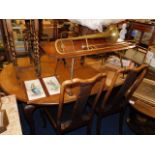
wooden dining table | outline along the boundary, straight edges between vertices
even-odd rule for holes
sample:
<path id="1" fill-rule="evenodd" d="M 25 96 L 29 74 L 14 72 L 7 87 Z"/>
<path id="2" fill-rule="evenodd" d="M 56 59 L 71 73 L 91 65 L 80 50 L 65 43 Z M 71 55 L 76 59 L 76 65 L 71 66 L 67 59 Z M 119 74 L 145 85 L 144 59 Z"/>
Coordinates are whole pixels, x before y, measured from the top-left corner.
<path id="1" fill-rule="evenodd" d="M 27 95 L 25 90 L 24 81 L 37 79 L 38 78 L 35 73 L 34 67 L 29 64 L 29 58 L 21 58 L 17 61 L 19 62 L 19 66 L 23 66 L 16 69 L 18 70 L 19 80 L 16 76 L 16 72 L 15 68 L 12 63 L 6 65 L 0 73 L 0 85 L 3 90 L 8 94 L 15 94 L 18 100 L 25 102 L 28 104 L 35 104 L 40 105 L 44 103 L 49 104 L 57 104 L 60 95 L 56 95 L 48 96 L 44 98 L 33 101 L 28 101 Z M 39 78 L 49 77 L 51 76 L 56 76 L 61 85 L 63 81 L 71 79 L 70 78 L 69 74 L 69 70 L 70 60 L 67 60 L 67 66 L 64 66 L 61 62 L 58 67 L 57 74 L 55 75 L 54 74 L 53 66 L 56 64 L 55 59 L 52 59 L 46 55 L 45 55 L 41 57 L 41 66 L 42 70 L 41 77 Z M 81 65 L 77 59 L 77 61 L 75 69 L 75 78 L 79 78 L 84 79 L 90 78 L 101 72 L 104 72 L 108 74 L 107 83 L 107 85 L 109 85 L 114 74 L 114 71 L 108 69 L 110 68 L 104 68 L 100 67 L 100 62 L 93 62 L 93 61 L 89 64 Z M 68 102 L 69 98 L 66 98 L 65 102 Z"/>
<path id="2" fill-rule="evenodd" d="M 21 68 L 19 67 L 18 71 L 19 79 L 17 79 L 16 74 L 15 67 L 11 63 L 5 66 L 1 72 L 0 75 L 0 85 L 2 90 L 8 94 L 13 94 L 16 96 L 17 100 L 24 103 L 24 110 L 25 116 L 30 126 L 31 132 L 31 133 L 35 133 L 34 123 L 33 116 L 34 111 L 39 108 L 45 106 L 50 106 L 54 105 L 59 104 L 59 94 L 53 95 L 49 95 L 43 98 L 31 101 L 29 101 L 27 96 L 26 91 L 24 84 L 24 81 L 37 79 L 35 72 L 34 67 L 30 65 L 30 63 L 29 58 L 21 58 L 19 59 L 18 60 L 18 64 Z M 82 66 L 77 58 L 77 60 L 75 68 L 75 78 L 79 78 L 84 79 L 90 78 L 101 72 L 106 73 L 107 75 L 106 86 L 105 90 L 110 85 L 112 77 L 114 76 L 114 70 L 109 70 L 109 68 L 105 68 L 101 66 L 100 62 L 96 62 L 95 60 L 92 60 L 91 63 L 86 63 Z M 46 77 L 53 76 L 54 72 L 53 67 L 55 66 L 56 60 L 52 58 L 47 55 L 43 55 L 41 58 L 41 65 L 42 71 L 41 78 Z M 63 63 L 60 63 L 57 70 L 57 74 L 56 76 L 61 85 L 63 81 L 71 79 L 70 78 L 69 69 L 70 61 L 71 60 L 67 59 L 67 64 L 65 67 Z M 68 95 L 66 95 L 65 100 L 65 104 L 70 103 L 70 102 L 76 100 Z M 123 83 L 123 79 L 121 77 L 117 82 L 116 86 L 119 85 Z M 97 90 L 98 86 L 96 85 L 93 91 L 92 92 L 92 96 Z"/>
<path id="3" fill-rule="evenodd" d="M 53 76 L 56 76 L 61 85 L 63 81 L 75 78 L 87 79 L 92 77 L 101 72 L 107 74 L 107 77 L 105 91 L 111 83 L 112 78 L 114 75 L 114 70 L 110 70 L 109 68 L 105 68 L 93 60 L 92 62 L 87 64 L 81 65 L 79 59 L 81 56 L 85 56 L 95 54 L 105 53 L 111 51 L 116 51 L 123 50 L 131 48 L 135 48 L 135 44 L 128 43 L 118 44 L 118 46 L 110 45 L 106 44 L 106 48 L 98 51 L 84 51 L 68 53 L 68 54 L 65 53 L 59 54 L 55 48 L 55 42 L 45 42 L 40 44 L 40 48 L 45 54 L 41 57 L 40 61 L 41 67 L 41 78 Z M 26 90 L 24 85 L 24 81 L 37 79 L 35 72 L 34 66 L 32 66 L 28 57 L 26 58 L 20 58 L 17 60 L 18 66 L 16 70 L 12 63 L 9 64 L 4 67 L 0 74 L 0 85 L 3 90 L 8 94 L 14 94 L 19 101 L 23 102 L 25 106 L 24 109 L 25 116 L 30 126 L 31 133 L 35 133 L 35 129 L 33 119 L 33 114 L 35 110 L 41 107 L 46 106 L 50 106 L 54 105 L 59 104 L 59 94 L 53 95 L 48 95 L 45 97 L 35 100 L 29 101 L 27 95 Z M 75 98 L 71 97 L 67 93 L 64 100 L 65 104 L 69 103 L 75 100 Z M 119 78 L 116 83 L 116 87 L 123 83 L 123 78 Z M 62 59 L 60 58 L 65 58 L 66 64 L 58 63 L 58 59 Z M 91 95 L 95 94 L 98 89 L 97 84 L 93 90 L 92 89 Z M 16 73 L 18 72 L 18 79 Z M 74 77 L 73 74 L 73 69 L 74 71 Z M 71 67 L 71 72 L 70 70 Z"/>

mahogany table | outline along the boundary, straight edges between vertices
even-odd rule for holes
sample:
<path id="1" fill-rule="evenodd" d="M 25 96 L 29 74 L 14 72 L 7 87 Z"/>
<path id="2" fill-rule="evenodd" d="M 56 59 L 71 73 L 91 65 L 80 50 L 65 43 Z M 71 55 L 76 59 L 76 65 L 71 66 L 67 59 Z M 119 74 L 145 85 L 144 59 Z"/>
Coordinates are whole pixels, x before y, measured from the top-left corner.
<path id="1" fill-rule="evenodd" d="M 35 131 L 33 120 L 33 113 L 36 109 L 41 107 L 44 106 L 51 106 L 59 103 L 59 94 L 55 95 L 48 96 L 44 98 L 33 101 L 28 101 L 24 85 L 24 81 L 26 80 L 30 80 L 37 79 L 34 68 L 29 67 L 29 63 L 28 59 L 24 58 L 20 58 L 18 61 L 19 64 L 23 66 L 27 66 L 27 69 L 21 70 L 23 69 L 19 70 L 19 72 L 20 80 L 16 78 L 16 74 L 15 69 L 12 64 L 10 64 L 5 66 L 0 74 L 0 84 L 2 89 L 8 94 L 12 94 L 16 95 L 17 100 L 18 100 L 25 103 L 24 111 L 25 113 L 26 118 L 29 123 L 31 129 L 31 133 L 34 133 Z M 102 72 L 106 72 L 108 76 L 106 77 L 108 77 L 106 82 L 107 86 L 111 83 L 111 80 L 114 74 L 114 71 L 110 71 L 110 70 L 105 68 L 99 67 L 101 65 L 95 64 L 95 61 L 90 63 L 92 64 L 92 65 L 85 63 L 82 67 L 77 61 L 75 68 L 75 77 L 81 78 L 83 79 L 90 78 L 96 75 L 97 73 Z M 47 77 L 53 75 L 52 65 L 53 66 L 54 66 L 56 62 L 52 59 L 47 56 L 48 55 L 43 55 L 41 59 L 41 64 L 42 72 L 41 76 L 43 77 Z M 65 80 L 70 79 L 69 70 L 68 72 L 68 67 L 63 65 L 64 64 L 60 64 L 57 71 L 57 77 L 60 83 L 60 84 Z M 74 101 L 74 99 L 69 97 L 69 95 L 66 95 L 65 102 L 66 104 L 72 102 L 70 101 Z M 122 79 L 118 79 L 116 86 L 122 84 Z M 92 93 L 92 94 L 96 92 L 97 90 L 97 85 L 96 87 Z"/>

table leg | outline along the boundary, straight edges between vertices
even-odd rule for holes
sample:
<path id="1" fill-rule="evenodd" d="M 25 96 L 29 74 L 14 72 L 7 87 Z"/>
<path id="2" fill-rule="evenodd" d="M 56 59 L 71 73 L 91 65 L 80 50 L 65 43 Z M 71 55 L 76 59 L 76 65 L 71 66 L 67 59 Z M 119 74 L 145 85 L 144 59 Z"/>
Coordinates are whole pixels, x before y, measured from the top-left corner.
<path id="1" fill-rule="evenodd" d="M 74 75 L 74 70 L 75 58 L 72 58 L 71 67 L 70 74 L 70 78 L 73 79 Z"/>
<path id="2" fill-rule="evenodd" d="M 70 79 L 72 80 L 74 76 L 74 68 L 75 58 L 72 58 L 71 66 L 70 73 Z M 72 96 L 72 92 L 69 88 L 69 90 L 67 90 L 67 94 L 71 96 Z"/>
<path id="3" fill-rule="evenodd" d="M 101 61 L 101 65 L 105 64 L 104 63 L 104 59 L 102 55 Z"/>
<path id="4" fill-rule="evenodd" d="M 123 65 L 122 56 L 120 52 L 119 55 L 121 66 L 121 68 L 125 67 Z"/>
<path id="5" fill-rule="evenodd" d="M 121 66 L 121 68 L 125 67 L 123 65 L 122 56 L 120 52 L 119 53 L 120 60 Z M 124 72 L 123 74 L 123 80 L 124 78 Z"/>
<path id="6" fill-rule="evenodd" d="M 80 64 L 83 65 L 84 65 L 85 61 L 85 56 L 82 56 L 80 59 Z"/>
<path id="7" fill-rule="evenodd" d="M 28 123 L 30 127 L 30 134 L 35 134 L 35 127 L 33 119 L 33 114 L 36 109 L 36 106 L 32 105 L 25 105 L 24 110 L 25 116 Z"/>
<path id="8" fill-rule="evenodd" d="M 56 77 L 56 73 L 58 65 L 59 59 L 56 59 L 56 65 L 54 70 L 54 74 Z"/>

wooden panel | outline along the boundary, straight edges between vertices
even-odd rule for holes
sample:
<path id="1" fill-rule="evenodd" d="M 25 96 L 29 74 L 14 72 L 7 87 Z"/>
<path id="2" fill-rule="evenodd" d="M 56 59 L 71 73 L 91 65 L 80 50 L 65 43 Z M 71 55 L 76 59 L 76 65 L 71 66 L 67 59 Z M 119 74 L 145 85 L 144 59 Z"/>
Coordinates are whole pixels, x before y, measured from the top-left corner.
<path id="1" fill-rule="evenodd" d="M 144 32 L 152 32 L 154 30 L 154 26 L 142 24 L 143 23 L 134 23 L 133 21 L 132 25 L 132 29 L 136 29 Z"/>
<path id="2" fill-rule="evenodd" d="M 150 104 L 146 102 L 141 100 L 137 100 L 137 102 L 136 100 L 134 104 L 131 105 L 135 108 L 135 109 L 144 114 L 153 118 L 155 118 L 155 106 L 151 106 Z"/>

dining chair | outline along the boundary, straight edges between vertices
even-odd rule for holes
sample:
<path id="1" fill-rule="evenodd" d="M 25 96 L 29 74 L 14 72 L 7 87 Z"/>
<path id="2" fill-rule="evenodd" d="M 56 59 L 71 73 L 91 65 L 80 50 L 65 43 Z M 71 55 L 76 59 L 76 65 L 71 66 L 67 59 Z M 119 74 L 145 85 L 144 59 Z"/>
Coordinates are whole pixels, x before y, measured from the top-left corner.
<path id="1" fill-rule="evenodd" d="M 148 68 L 148 65 L 144 64 L 140 65 L 142 66 L 131 68 L 133 69 L 121 69 L 117 71 L 116 72 L 107 91 L 102 93 L 95 108 L 95 113 L 97 114 L 97 118 L 96 133 L 99 134 L 101 129 L 102 119 L 103 118 L 110 115 L 114 114 L 119 113 L 119 134 L 122 134 L 123 127 L 124 113 L 126 108 L 128 104 L 128 102 L 131 98 L 134 92 L 142 81 L 147 72 Z M 122 85 L 116 87 L 115 88 L 117 79 L 121 77 L 124 81 Z"/>
<path id="2" fill-rule="evenodd" d="M 71 80 L 67 80 L 62 83 L 60 91 L 59 104 L 56 106 L 48 107 L 44 108 L 45 113 L 50 123 L 51 123 L 57 134 L 64 134 L 75 129 L 85 126 L 87 127 L 87 134 L 91 134 L 91 127 L 94 111 L 95 106 L 105 85 L 106 75 L 105 73 L 100 73 L 95 76 L 89 79 L 80 79 L 76 78 Z M 90 95 L 90 94 L 94 92 L 95 96 L 92 104 L 92 108 L 89 106 L 87 101 Z M 68 97 L 70 101 L 70 103 L 65 104 L 65 100 L 67 96 Z M 97 89 L 97 93 L 95 93 L 96 91 L 95 90 Z"/>

